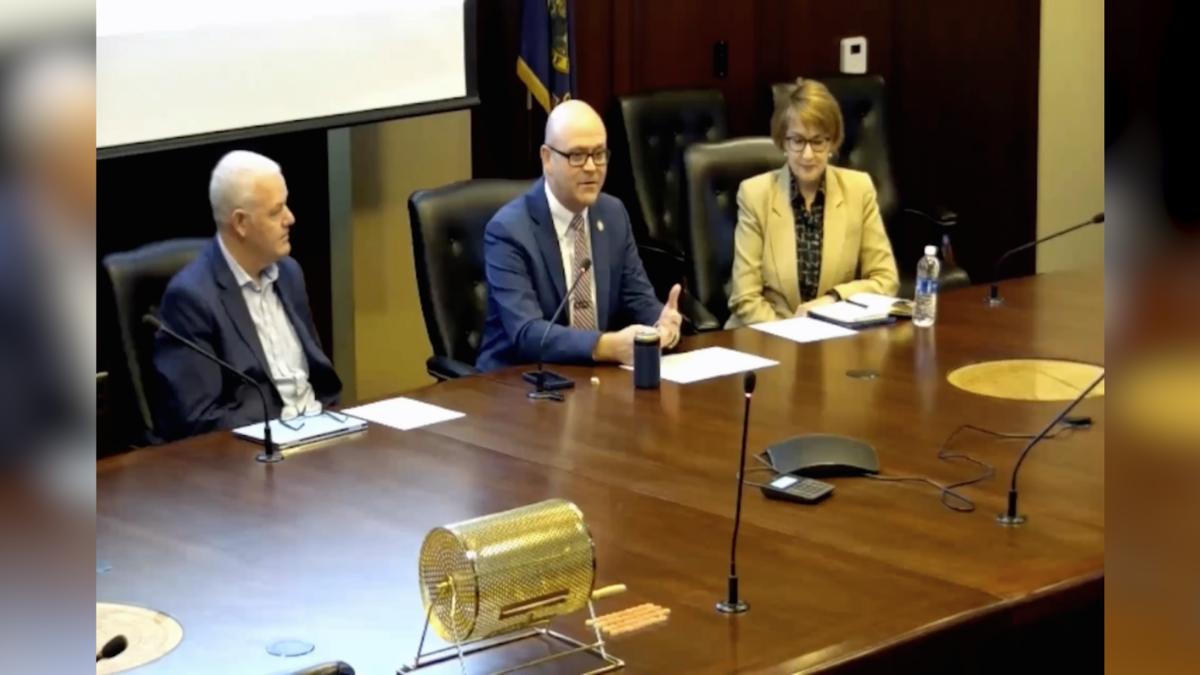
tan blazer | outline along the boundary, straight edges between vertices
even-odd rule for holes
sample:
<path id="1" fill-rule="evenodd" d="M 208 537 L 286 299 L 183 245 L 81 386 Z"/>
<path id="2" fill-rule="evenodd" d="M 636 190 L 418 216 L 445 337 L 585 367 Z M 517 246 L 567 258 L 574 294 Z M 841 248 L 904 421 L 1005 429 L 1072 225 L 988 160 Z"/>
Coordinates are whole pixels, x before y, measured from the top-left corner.
<path id="1" fill-rule="evenodd" d="M 800 294 L 794 217 L 790 197 L 790 171 L 785 167 L 744 180 L 737 195 L 738 210 L 729 307 L 732 314 L 725 328 L 731 328 L 792 317 L 800 302 Z M 894 256 L 877 205 L 875 189 L 868 173 L 828 166 L 826 170 L 823 247 L 818 296 L 826 295 L 833 288 L 844 298 L 859 292 L 895 295 L 898 290 L 898 278 Z"/>

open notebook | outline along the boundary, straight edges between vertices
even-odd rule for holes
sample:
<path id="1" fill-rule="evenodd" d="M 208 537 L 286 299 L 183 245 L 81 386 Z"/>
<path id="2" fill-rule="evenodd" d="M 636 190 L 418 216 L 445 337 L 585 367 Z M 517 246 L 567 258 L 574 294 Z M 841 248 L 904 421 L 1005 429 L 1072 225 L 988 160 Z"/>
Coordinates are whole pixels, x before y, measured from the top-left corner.
<path id="1" fill-rule="evenodd" d="M 335 412 L 324 412 L 317 415 L 307 415 L 287 420 L 286 423 L 277 419 L 270 422 L 272 440 L 280 450 L 286 449 L 360 431 L 367 427 L 367 421 Z M 262 444 L 264 428 L 262 423 L 254 423 L 233 430 L 233 436 Z"/>

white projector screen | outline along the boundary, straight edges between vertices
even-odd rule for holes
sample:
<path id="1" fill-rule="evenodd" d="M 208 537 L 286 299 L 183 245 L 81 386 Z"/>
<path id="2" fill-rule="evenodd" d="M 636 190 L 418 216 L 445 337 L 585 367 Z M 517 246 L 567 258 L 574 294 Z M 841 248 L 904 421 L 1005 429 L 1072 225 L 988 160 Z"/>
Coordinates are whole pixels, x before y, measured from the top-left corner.
<path id="1" fill-rule="evenodd" d="M 136 151 L 302 129 L 340 126 L 468 107 L 475 99 L 473 43 L 474 2 L 461 0 L 97 0 L 97 147 L 101 150 Z"/>

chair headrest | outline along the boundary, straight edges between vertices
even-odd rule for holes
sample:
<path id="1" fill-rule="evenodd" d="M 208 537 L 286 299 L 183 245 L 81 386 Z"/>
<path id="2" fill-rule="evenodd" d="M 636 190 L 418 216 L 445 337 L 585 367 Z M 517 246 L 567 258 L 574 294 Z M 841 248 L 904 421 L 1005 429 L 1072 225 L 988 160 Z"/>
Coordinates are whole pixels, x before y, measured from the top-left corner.
<path id="1" fill-rule="evenodd" d="M 123 355 L 126 365 L 122 380 L 132 393 L 133 399 L 128 421 L 137 437 L 133 440 L 140 445 L 154 442 L 154 422 L 149 400 L 152 390 L 149 378 L 153 371 L 151 361 L 152 356 L 153 332 L 143 326 L 141 317 L 148 312 L 155 311 L 171 278 L 191 262 L 214 239 L 208 238 L 182 238 L 152 243 L 130 251 L 109 254 L 102 261 L 112 287 Z"/>
<path id="2" fill-rule="evenodd" d="M 484 232 L 488 223 L 499 209 L 527 192 L 532 186 L 532 181 L 488 179 L 462 181 L 434 189 L 417 192 L 410 196 L 408 205 L 413 235 L 414 259 L 423 314 L 433 353 L 473 365 L 481 340 L 486 314 L 487 291 L 483 247 Z"/>
<path id="3" fill-rule="evenodd" d="M 699 179 L 730 176 L 743 180 L 759 173 L 783 166 L 786 159 L 784 152 L 778 148 L 769 137 L 747 137 L 712 143 L 698 143 L 690 146 L 685 154 L 685 164 L 689 176 Z"/>
<path id="4" fill-rule="evenodd" d="M 631 214 L 635 235 L 646 235 L 658 242 L 674 246 L 681 246 L 681 229 L 686 227 L 687 209 L 682 159 L 683 152 L 691 143 L 722 140 L 728 136 L 726 105 L 720 89 L 674 89 L 621 97 L 617 100 L 619 116 L 614 121 L 613 143 L 616 150 L 614 166 L 610 171 L 614 194 L 625 201 Z"/>
<path id="5" fill-rule="evenodd" d="M 134 250 L 110 254 L 103 259 L 103 265 L 115 284 L 119 282 L 170 278 L 195 258 L 200 251 L 211 242 L 212 238 L 180 238 L 148 244 Z"/>

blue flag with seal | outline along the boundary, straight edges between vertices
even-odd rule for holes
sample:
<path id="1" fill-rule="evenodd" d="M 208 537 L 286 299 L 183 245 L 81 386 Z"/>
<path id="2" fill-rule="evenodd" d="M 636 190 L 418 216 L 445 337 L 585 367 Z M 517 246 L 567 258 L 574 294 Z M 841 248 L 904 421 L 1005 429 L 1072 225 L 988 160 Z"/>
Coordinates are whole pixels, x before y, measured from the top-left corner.
<path id="1" fill-rule="evenodd" d="M 575 58 L 572 15 L 573 0 L 523 0 L 521 43 L 517 64 L 517 74 L 527 87 L 531 95 L 549 113 L 558 103 L 571 99 L 576 89 L 574 62 Z"/>

